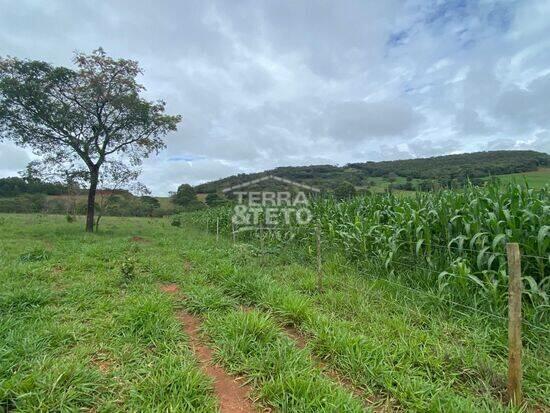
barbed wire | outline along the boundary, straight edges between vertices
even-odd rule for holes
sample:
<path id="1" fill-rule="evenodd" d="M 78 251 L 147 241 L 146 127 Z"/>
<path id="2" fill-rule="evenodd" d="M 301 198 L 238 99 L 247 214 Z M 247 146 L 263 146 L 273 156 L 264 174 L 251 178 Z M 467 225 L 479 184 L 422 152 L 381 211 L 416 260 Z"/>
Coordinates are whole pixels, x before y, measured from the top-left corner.
<path id="1" fill-rule="evenodd" d="M 432 296 L 440 300 L 446 300 L 449 302 L 459 306 L 477 311 L 486 315 L 490 315 L 498 318 L 507 320 L 507 318 L 502 316 L 479 309 L 475 307 L 468 306 L 464 304 L 454 302 L 454 301 L 446 299 L 437 295 L 423 290 L 412 289 L 420 293 L 424 293 Z M 455 274 L 445 271 L 440 271 L 408 263 L 395 259 L 391 262 L 397 262 L 397 264 L 403 265 L 413 269 L 421 270 L 435 274 L 439 276 L 440 274 L 445 273 L 445 276 L 449 276 L 458 279 L 462 279 L 461 277 Z M 523 319 L 523 324 L 540 331 L 550 334 L 550 330 L 543 327 L 538 326 L 527 321 Z M 413 288 L 411 287 L 401 284 L 403 287 L 411 289 Z M 373 255 L 371 256 L 375 258 L 380 259 L 380 257 Z M 387 278 L 382 278 L 378 277 L 377 279 L 388 280 Z"/>
<path id="2" fill-rule="evenodd" d="M 487 246 L 480 249 L 474 249 L 451 244 L 452 241 L 445 245 L 433 242 L 427 243 L 421 243 L 425 248 L 430 247 L 442 248 L 449 250 L 472 252 L 478 255 L 482 254 L 500 256 L 506 257 L 508 255 L 504 252 L 494 251 L 493 250 L 483 251 Z M 299 229 L 310 228 L 312 236 L 314 229 L 307 225 L 286 225 L 284 226 L 255 226 L 249 232 L 255 232 L 264 230 L 269 231 L 288 231 L 294 229 Z M 531 254 L 521 254 L 522 258 L 533 258 L 545 260 L 550 260 L 550 254 L 543 256 Z M 403 243 L 417 246 L 419 241 L 424 241 L 422 240 L 407 240 L 399 239 L 395 242 L 403 244 Z M 232 226 L 230 233 L 239 233 L 244 231 L 235 231 Z M 322 225 L 320 227 L 323 234 Z"/>
<path id="3" fill-rule="evenodd" d="M 482 247 L 482 249 L 478 250 L 470 248 L 462 247 L 455 245 L 447 245 L 447 246 L 439 244 L 430 243 L 429 246 L 434 246 L 438 248 L 442 248 L 450 250 L 451 249 L 470 252 L 477 254 L 477 255 L 482 254 L 501 256 L 507 257 L 507 254 L 504 252 L 494 251 L 490 250 L 486 251 L 481 250 L 489 246 Z M 521 256 L 529 258 L 550 259 L 550 254 L 547 256 L 543 256 L 528 254 L 523 254 L 522 252 Z M 401 240 L 397 242 L 400 242 L 412 244 L 417 244 L 418 241 Z"/>
<path id="4" fill-rule="evenodd" d="M 428 298 L 441 302 L 445 302 L 451 304 L 450 309 L 466 318 L 470 318 L 472 314 L 456 309 L 459 307 L 498 320 L 507 322 L 509 318 L 468 305 L 457 302 L 448 298 L 442 297 L 430 291 L 422 290 L 403 284 L 387 278 L 376 277 L 377 280 L 399 287 Z M 396 263 L 410 268 L 424 271 L 439 275 L 444 272 L 446 276 L 454 277 L 458 279 L 462 278 L 455 274 L 445 271 L 440 271 L 430 268 L 424 267 L 392 258 L 392 263 Z M 538 326 L 523 319 L 522 324 L 547 334 L 550 334 L 550 329 Z M 426 315 L 421 313 L 418 309 L 407 306 L 406 310 L 421 317 L 426 317 Z M 535 361 L 537 361 L 546 365 L 550 365 L 550 361 L 541 359 L 529 354 L 528 357 Z M 275 228 L 278 230 L 287 230 L 297 228 L 304 229 L 304 226 L 287 226 L 282 228 Z M 273 230 L 273 227 L 259 227 L 253 232 L 255 236 L 258 231 Z M 379 295 L 377 297 L 391 305 L 396 304 Z M 498 253 L 487 251 L 484 253 L 507 256 L 505 253 Z M 310 231 L 305 232 L 312 236 L 315 236 L 315 227 Z M 546 259 L 546 257 L 525 255 L 521 255 L 524 257 L 530 257 Z M 369 256 L 382 260 L 382 257 L 373 254 Z M 449 246 L 434 244 L 439 247 L 449 249 Z M 292 236 L 287 241 L 292 242 Z M 405 297 L 411 303 L 412 299 Z M 473 250 L 469 250 L 478 253 L 480 251 Z M 408 241 L 407 242 L 416 244 L 416 242 Z M 229 232 L 234 234 L 234 231 Z"/>
<path id="5" fill-rule="evenodd" d="M 415 306 L 413 308 L 408 306 L 400 308 L 405 308 L 408 312 L 416 314 L 417 316 L 425 318 L 429 316 L 423 313 Z M 550 360 L 544 360 L 537 357 L 527 352 L 527 356 L 533 360 L 550 366 Z M 395 306 L 395 302 L 393 302 L 380 295 L 375 296 L 391 306 Z M 465 317 L 470 318 L 471 315 L 456 309 L 453 310 Z M 402 296 L 406 299 L 405 300 L 414 305 L 415 302 L 410 298 L 406 296 Z M 402 284 L 396 283 L 403 287 L 412 289 Z M 381 279 L 377 278 L 376 280 L 389 281 L 385 279 Z M 413 290 L 422 292 L 421 290 L 417 290 L 413 289 Z M 506 318 L 501 316 L 501 318 L 507 320 Z M 493 315 L 495 314 L 487 313 L 489 315 Z M 454 324 L 450 324 L 451 326 Z"/>
<path id="6" fill-rule="evenodd" d="M 439 296 L 429 291 L 414 288 L 387 278 L 376 277 L 377 280 L 397 286 L 438 301 L 446 302 L 454 306 L 463 308 L 501 321 L 508 322 L 508 318 L 504 316 L 489 312 L 475 307 L 460 303 L 444 297 Z M 547 334 L 550 334 L 550 329 L 538 326 L 523 319 L 522 324 Z M 453 307 L 449 307 L 454 311 L 469 319 L 473 314 L 461 311 Z M 413 267 L 418 268 L 437 274 L 441 274 L 437 270 L 416 266 Z M 534 360 L 550 365 L 550 361 L 542 360 L 535 357 L 536 356 L 528 355 Z M 383 297 L 379 296 L 379 297 L 388 304 L 392 304 L 391 302 Z M 414 309 L 417 315 L 425 317 L 425 315 Z M 445 274 L 457 278 L 461 277 L 451 273 Z M 414 311 L 410 307 L 406 307 L 410 311 Z M 378 259 L 381 257 L 372 256 Z M 408 265 L 402 262 L 401 262 L 402 265 Z"/>

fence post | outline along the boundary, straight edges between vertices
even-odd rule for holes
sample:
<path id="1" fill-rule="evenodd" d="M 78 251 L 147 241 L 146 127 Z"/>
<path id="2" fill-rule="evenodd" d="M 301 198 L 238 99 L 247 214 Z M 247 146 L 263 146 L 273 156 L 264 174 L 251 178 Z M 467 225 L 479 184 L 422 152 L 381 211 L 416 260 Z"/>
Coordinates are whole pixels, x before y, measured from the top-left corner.
<path id="1" fill-rule="evenodd" d="M 261 266 L 264 266 L 264 247 L 263 230 L 263 226 L 260 226 L 260 239 L 261 257 L 261 261 L 260 259 Z"/>
<path id="2" fill-rule="evenodd" d="M 237 243 L 236 242 L 236 236 L 235 227 L 234 223 L 232 223 L 231 228 L 232 232 L 232 236 L 233 244 Z"/>
<path id="3" fill-rule="evenodd" d="M 509 296 L 508 311 L 509 315 L 508 330 L 509 361 L 508 368 L 508 382 L 507 391 L 510 403 L 514 406 L 519 407 L 522 403 L 522 367 L 521 362 L 522 350 L 521 327 L 521 303 L 522 293 L 521 270 L 521 257 L 518 243 L 507 243 L 506 247 L 508 267 L 509 287 Z"/>
<path id="4" fill-rule="evenodd" d="M 216 218 L 216 242 L 220 241 L 219 240 L 219 218 Z"/>
<path id="5" fill-rule="evenodd" d="M 321 292 L 323 287 L 322 272 L 321 251 L 321 233 L 319 224 L 317 224 L 316 227 L 316 235 L 317 257 L 317 278 L 318 288 L 319 292 Z"/>

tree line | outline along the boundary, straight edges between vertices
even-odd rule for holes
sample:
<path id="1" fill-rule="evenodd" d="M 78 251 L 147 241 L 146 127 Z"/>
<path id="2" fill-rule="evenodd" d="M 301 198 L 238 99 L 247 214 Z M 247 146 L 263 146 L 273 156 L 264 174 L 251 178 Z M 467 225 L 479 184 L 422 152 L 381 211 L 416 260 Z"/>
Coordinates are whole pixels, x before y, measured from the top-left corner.
<path id="1" fill-rule="evenodd" d="M 482 183 L 481 179 L 496 175 L 517 173 L 533 171 L 541 167 L 550 166 L 550 154 L 533 151 L 490 151 L 426 158 L 376 162 L 351 163 L 341 167 L 332 165 L 317 165 L 276 168 L 258 173 L 233 175 L 219 180 L 209 182 L 196 186 L 196 191 L 202 193 L 214 193 L 224 188 L 229 187 L 268 175 L 273 175 L 317 187 L 321 189 L 334 190 L 346 181 L 357 187 L 367 187 L 372 186 L 372 178 L 407 178 L 410 183 L 395 184 L 396 189 L 412 188 L 414 190 L 427 190 L 436 186 L 449 188 L 463 185 L 469 181 L 475 183 Z M 425 182 L 420 184 L 411 182 L 412 179 Z M 272 187 L 273 183 L 269 181 L 268 185 Z M 403 188 L 396 187 L 404 184 Z"/>

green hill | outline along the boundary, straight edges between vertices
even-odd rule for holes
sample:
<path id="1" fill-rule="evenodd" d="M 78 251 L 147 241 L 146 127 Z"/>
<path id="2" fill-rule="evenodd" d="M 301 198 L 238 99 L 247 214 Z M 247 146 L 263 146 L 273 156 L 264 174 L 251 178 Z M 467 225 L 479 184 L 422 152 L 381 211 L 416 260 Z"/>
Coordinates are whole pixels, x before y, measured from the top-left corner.
<path id="1" fill-rule="evenodd" d="M 375 162 L 351 163 L 341 167 L 332 165 L 317 165 L 290 167 L 281 167 L 257 173 L 235 175 L 196 186 L 197 193 L 209 193 L 214 192 L 267 175 L 273 175 L 324 189 L 331 189 L 343 182 L 347 181 L 359 188 L 370 189 L 375 191 L 384 190 L 391 184 L 394 189 L 408 190 L 428 188 L 434 185 L 446 186 L 459 185 L 469 180 L 480 182 L 492 176 L 515 174 L 534 173 L 541 181 L 545 180 L 545 167 L 550 167 L 550 154 L 533 151 L 489 151 L 415 159 Z M 273 181 L 267 184 L 273 190 Z"/>

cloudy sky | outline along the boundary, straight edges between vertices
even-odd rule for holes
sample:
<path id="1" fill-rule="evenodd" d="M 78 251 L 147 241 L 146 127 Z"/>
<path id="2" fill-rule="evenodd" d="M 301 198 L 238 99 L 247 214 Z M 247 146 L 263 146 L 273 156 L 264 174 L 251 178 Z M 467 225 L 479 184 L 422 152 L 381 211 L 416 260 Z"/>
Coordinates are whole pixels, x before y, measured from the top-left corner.
<path id="1" fill-rule="evenodd" d="M 184 116 L 178 132 L 167 137 L 167 149 L 144 163 L 142 179 L 157 195 L 167 194 L 183 182 L 194 184 L 241 172 L 259 171 L 277 166 L 355 162 L 429 156 L 481 150 L 524 148 L 550 152 L 550 0 L 500 1 L 362 0 L 350 1 L 292 0 L 148 1 L 0 0 L 0 55 L 45 60 L 57 65 L 71 65 L 72 51 L 90 51 L 100 46 L 111 56 L 138 59 L 145 72 L 141 81 L 147 88 L 148 98 L 166 100 L 168 112 Z M 33 155 L 8 143 L 0 143 L 0 176 L 9 176 L 24 168 Z"/>

